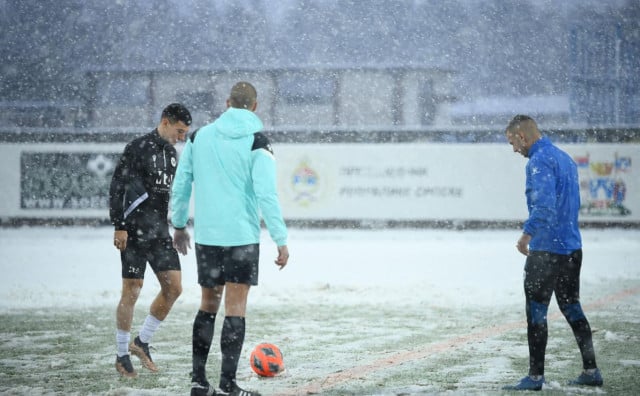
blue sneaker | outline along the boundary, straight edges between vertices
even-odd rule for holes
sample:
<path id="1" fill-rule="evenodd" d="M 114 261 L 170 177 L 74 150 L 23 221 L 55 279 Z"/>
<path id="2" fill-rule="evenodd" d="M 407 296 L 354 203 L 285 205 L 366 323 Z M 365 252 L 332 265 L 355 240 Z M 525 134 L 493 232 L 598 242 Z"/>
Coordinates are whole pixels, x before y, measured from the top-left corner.
<path id="1" fill-rule="evenodd" d="M 506 390 L 526 391 L 528 390 L 535 391 L 539 391 L 542 389 L 544 382 L 544 376 L 542 376 L 540 380 L 535 380 L 528 376 L 524 376 L 517 384 L 505 386 L 501 389 Z"/>
<path id="2" fill-rule="evenodd" d="M 574 380 L 569 381 L 569 385 L 574 385 L 597 386 L 603 386 L 603 379 L 600 370 L 597 368 L 593 374 L 589 374 L 583 371 L 578 377 Z"/>

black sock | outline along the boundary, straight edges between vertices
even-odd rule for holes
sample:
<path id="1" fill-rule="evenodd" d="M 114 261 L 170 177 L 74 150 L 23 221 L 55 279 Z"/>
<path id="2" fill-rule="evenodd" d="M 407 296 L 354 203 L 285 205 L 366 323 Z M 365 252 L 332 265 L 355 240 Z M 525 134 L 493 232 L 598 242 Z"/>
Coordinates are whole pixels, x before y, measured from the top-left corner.
<path id="1" fill-rule="evenodd" d="M 595 353 L 592 340 L 592 332 L 589 323 L 586 318 L 584 318 L 569 323 L 571 327 L 582 356 L 583 362 L 583 367 L 585 370 L 589 369 L 593 369 L 597 367 L 596 362 Z"/>
<path id="2" fill-rule="evenodd" d="M 192 345 L 192 381 L 202 383 L 206 382 L 206 375 L 205 371 L 207 360 L 211 345 L 214 331 L 214 326 L 216 314 L 209 313 L 199 310 L 195 318 L 193 326 Z"/>
<path id="3" fill-rule="evenodd" d="M 222 356 L 221 375 L 219 388 L 227 392 L 232 390 L 232 386 L 235 381 L 238 364 L 245 337 L 245 317 L 230 317 L 226 316 L 224 320 L 221 336 L 221 350 Z"/>

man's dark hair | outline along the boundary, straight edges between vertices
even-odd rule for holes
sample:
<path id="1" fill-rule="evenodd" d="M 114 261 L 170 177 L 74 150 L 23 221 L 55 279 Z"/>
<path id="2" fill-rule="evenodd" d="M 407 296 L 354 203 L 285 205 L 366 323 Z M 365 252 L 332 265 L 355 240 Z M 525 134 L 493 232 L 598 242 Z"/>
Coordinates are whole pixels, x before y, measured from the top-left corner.
<path id="1" fill-rule="evenodd" d="M 506 129 L 508 131 L 513 131 L 519 129 L 521 124 L 525 123 L 526 124 L 533 123 L 534 125 L 536 124 L 534 120 L 530 116 L 521 114 L 517 114 L 519 115 L 514 116 L 512 120 L 509 123 Z"/>
<path id="2" fill-rule="evenodd" d="M 173 124 L 180 121 L 187 125 L 187 126 L 191 125 L 192 119 L 191 115 L 188 109 L 183 105 L 179 103 L 173 103 L 164 108 L 162 112 L 161 118 L 166 118 Z"/>

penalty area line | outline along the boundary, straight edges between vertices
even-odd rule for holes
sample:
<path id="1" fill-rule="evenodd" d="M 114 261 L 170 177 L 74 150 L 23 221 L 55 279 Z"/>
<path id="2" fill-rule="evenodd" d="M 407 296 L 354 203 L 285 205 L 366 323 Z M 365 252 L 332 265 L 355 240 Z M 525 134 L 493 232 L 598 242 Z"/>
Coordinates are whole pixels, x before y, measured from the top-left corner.
<path id="1" fill-rule="evenodd" d="M 418 349 L 400 352 L 375 360 L 370 363 L 345 369 L 312 381 L 303 386 L 284 390 L 277 394 L 281 396 L 292 396 L 310 394 L 319 394 L 342 383 L 355 379 L 362 378 L 371 373 L 399 365 L 409 361 L 418 360 L 450 350 L 454 350 L 467 344 L 484 340 L 501 335 L 515 329 L 523 328 L 527 324 L 522 321 L 517 321 L 499 325 L 491 326 L 468 334 L 455 337 L 439 342 L 427 345 Z M 624 289 L 617 293 L 603 297 L 585 306 L 587 310 L 599 308 L 611 303 L 640 293 L 640 288 Z M 559 318 L 562 313 L 555 313 L 551 318 Z"/>

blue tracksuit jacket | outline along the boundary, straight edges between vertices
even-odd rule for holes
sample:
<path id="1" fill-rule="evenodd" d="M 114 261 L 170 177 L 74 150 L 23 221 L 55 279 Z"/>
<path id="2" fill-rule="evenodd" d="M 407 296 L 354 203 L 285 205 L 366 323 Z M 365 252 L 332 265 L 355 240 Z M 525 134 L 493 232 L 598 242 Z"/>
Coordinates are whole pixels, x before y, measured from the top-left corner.
<path id="1" fill-rule="evenodd" d="M 548 138 L 543 137 L 531 146 L 528 154 L 529 160 L 526 167 L 526 196 L 529 216 L 524 225 L 524 232 L 532 236 L 529 246 L 531 251 L 543 251 L 560 254 L 568 254 L 582 247 L 578 221 L 580 202 L 579 182 L 576 164 L 570 156 L 551 143 Z"/>
<path id="2" fill-rule="evenodd" d="M 260 235 L 260 220 L 262 216 L 272 239 L 278 246 L 287 245 L 287 229 L 284 223 L 277 194 L 275 160 L 268 139 L 259 132 L 264 125 L 252 111 L 229 107 L 218 119 L 196 131 L 187 141 L 181 155 L 172 188 L 171 208 L 172 212 L 171 220 L 175 227 L 184 227 L 188 220 L 190 198 L 193 184 L 195 206 L 194 221 L 194 241 L 199 244 L 213 246 L 238 246 L 259 243 Z"/>

